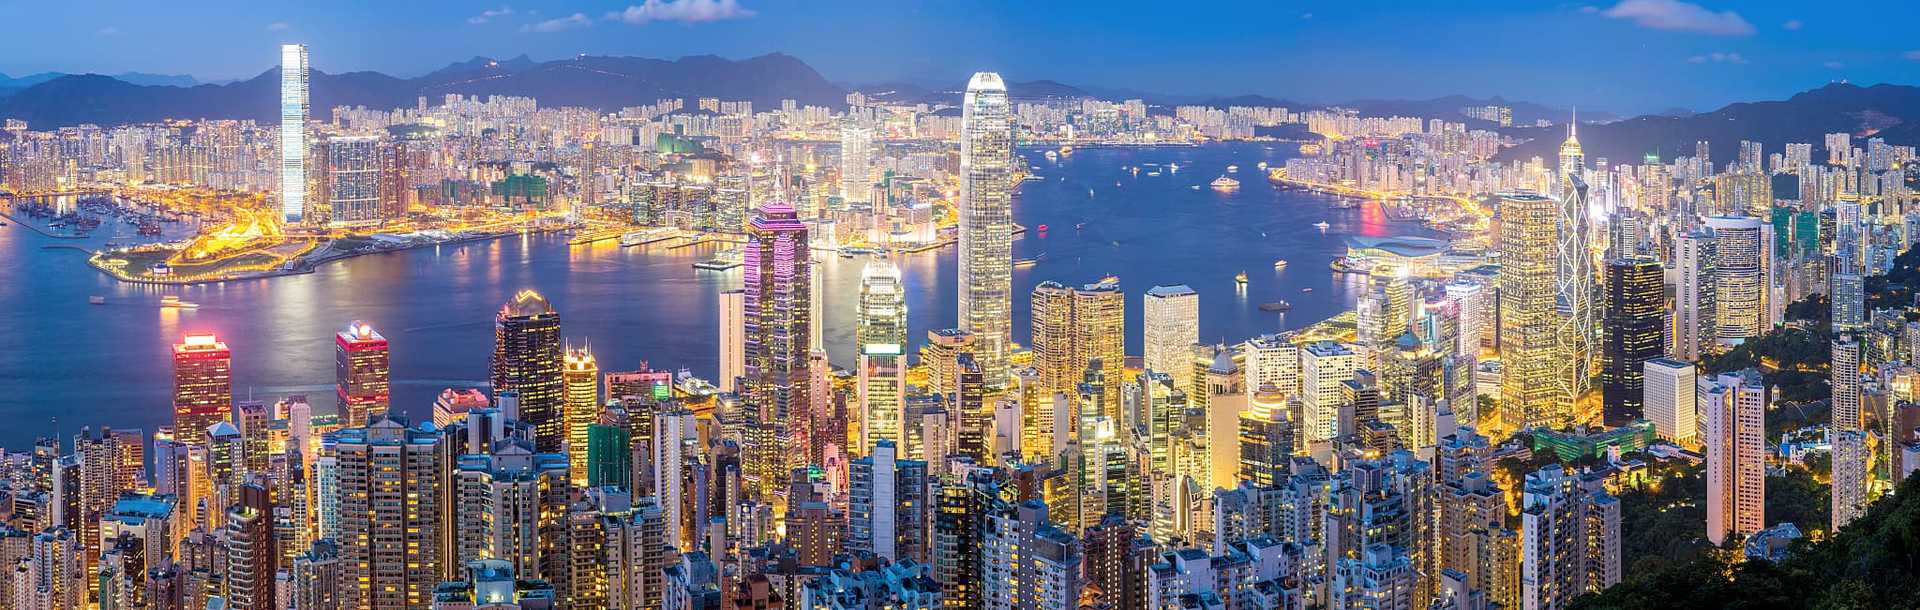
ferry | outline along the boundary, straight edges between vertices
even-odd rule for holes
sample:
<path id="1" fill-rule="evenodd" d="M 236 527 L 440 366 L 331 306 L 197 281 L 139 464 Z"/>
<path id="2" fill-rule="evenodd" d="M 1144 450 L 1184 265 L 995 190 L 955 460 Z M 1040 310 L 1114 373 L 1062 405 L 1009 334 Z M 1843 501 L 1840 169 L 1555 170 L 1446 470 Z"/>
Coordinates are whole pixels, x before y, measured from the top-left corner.
<path id="1" fill-rule="evenodd" d="M 1330 226 L 1328 222 L 1322 221 L 1321 222 L 1317 222 L 1312 225 L 1323 232 L 1327 230 Z"/>
<path id="2" fill-rule="evenodd" d="M 1215 180 L 1211 182 L 1211 188 L 1218 191 L 1229 192 L 1237 190 L 1240 186 L 1240 182 L 1228 176 L 1222 175 Z"/>
<path id="3" fill-rule="evenodd" d="M 1243 271 L 1238 273 L 1234 276 L 1234 280 L 1239 287 L 1245 287 L 1248 282 L 1248 275 Z"/>
<path id="4" fill-rule="evenodd" d="M 1049 150 L 1044 152 L 1043 156 L 1050 161 L 1057 161 L 1058 155 L 1055 151 Z"/>
<path id="5" fill-rule="evenodd" d="M 1313 292 L 1313 288 L 1309 287 L 1306 287 L 1301 290 L 1304 293 L 1308 293 Z"/>
<path id="6" fill-rule="evenodd" d="M 733 269 L 742 265 L 743 255 L 739 249 L 727 249 L 719 251 L 713 259 L 693 263 L 694 268 L 703 270 L 722 271 Z"/>
<path id="7" fill-rule="evenodd" d="M 1161 176 L 1161 172 L 1158 170 L 1152 170 L 1148 172 L 1148 176 L 1152 177 Z"/>
<path id="8" fill-rule="evenodd" d="M 1287 301 L 1281 300 L 1281 301 L 1259 304 L 1260 311 L 1273 312 L 1286 312 L 1291 309 L 1291 305 Z"/>
<path id="9" fill-rule="evenodd" d="M 183 301 L 177 296 L 172 295 L 162 296 L 160 303 L 161 308 L 196 309 L 200 306 L 196 303 Z"/>
<path id="10" fill-rule="evenodd" d="M 1275 261 L 1274 265 L 1273 265 L 1276 270 L 1281 269 L 1285 269 L 1289 262 L 1284 259 L 1280 259 Z"/>
<path id="11" fill-rule="evenodd" d="M 1228 173 L 1237 173 L 1238 169 L 1239 169 L 1237 165 L 1231 164 L 1227 166 L 1226 171 Z"/>
<path id="12" fill-rule="evenodd" d="M 93 305 L 102 305 L 106 304 L 106 300 L 104 296 L 98 295 L 94 295 L 89 297 L 89 303 Z"/>

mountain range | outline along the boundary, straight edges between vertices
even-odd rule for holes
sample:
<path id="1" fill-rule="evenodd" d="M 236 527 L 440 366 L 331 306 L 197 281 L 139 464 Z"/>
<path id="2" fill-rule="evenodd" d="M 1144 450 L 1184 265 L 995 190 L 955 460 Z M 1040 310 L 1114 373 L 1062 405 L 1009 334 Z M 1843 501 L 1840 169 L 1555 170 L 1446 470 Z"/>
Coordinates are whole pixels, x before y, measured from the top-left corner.
<path id="1" fill-rule="evenodd" d="M 535 97 L 542 105 L 588 107 L 609 111 L 670 98 L 710 97 L 751 101 L 759 108 L 774 108 L 785 98 L 809 105 L 841 107 L 849 90 L 877 99 L 905 103 L 957 104 L 964 93 L 961 78 L 948 87 L 900 82 L 861 85 L 830 82 L 803 61 L 780 52 L 737 61 L 705 54 L 672 60 L 589 55 L 542 62 L 523 55 L 505 60 L 477 56 L 420 76 L 403 78 L 375 72 L 310 73 L 311 106 L 319 117 L 334 106 L 409 107 L 421 96 L 502 94 Z M 1580 138 L 1587 156 L 1624 162 L 1656 150 L 1667 157 L 1692 153 L 1696 141 L 1710 141 L 1715 160 L 1731 160 L 1741 139 L 1760 141 L 1770 153 L 1790 142 L 1821 143 L 1824 133 L 1841 132 L 1881 137 L 1894 144 L 1920 144 L 1920 86 L 1831 84 L 1781 100 L 1737 103 L 1703 113 L 1676 110 L 1624 119 L 1600 112 L 1581 112 Z M 188 76 L 129 73 L 117 75 L 41 73 L 17 78 L 0 75 L 0 117 L 22 119 L 41 129 L 86 123 L 109 125 L 187 118 L 278 120 L 279 69 L 275 67 L 248 79 L 219 84 L 201 83 Z M 1370 116 L 1395 115 L 1468 122 L 1477 128 L 1492 128 L 1491 123 L 1467 119 L 1459 111 L 1468 106 L 1501 105 L 1513 108 L 1515 126 L 1500 130 L 1521 143 L 1502 152 L 1502 158 L 1552 157 L 1565 135 L 1567 110 L 1522 101 L 1451 96 L 1420 100 L 1365 99 L 1333 103 L 1302 102 L 1257 95 L 1175 95 L 1077 86 L 1050 80 L 1009 81 L 1009 96 L 1019 100 L 1093 98 L 1112 100 L 1141 99 L 1152 105 L 1281 106 L 1298 109 L 1344 106 Z M 1528 127 L 1540 119 L 1554 126 Z"/>
<path id="2" fill-rule="evenodd" d="M 749 100 L 761 108 L 777 107 L 782 98 L 812 105 L 843 106 L 845 91 L 833 85 L 799 59 L 776 53 L 737 61 L 709 55 L 684 57 L 674 61 L 629 57 L 582 56 L 540 63 L 524 56 L 502 61 L 480 58 L 459 62 L 420 77 L 402 78 L 374 72 L 328 73 L 316 70 L 309 71 L 310 106 L 318 115 L 335 106 L 363 106 L 383 109 L 413 106 L 419 97 L 435 98 L 447 94 L 531 96 L 544 105 L 590 107 L 609 111 L 670 98 L 716 97 L 731 100 Z M 0 117 L 24 119 L 37 129 L 88 123 L 106 125 L 157 121 L 170 118 L 211 118 L 277 121 L 280 71 L 277 66 L 249 79 L 226 84 L 167 85 L 145 84 L 97 74 L 59 75 L 0 96 Z"/>
<path id="3" fill-rule="evenodd" d="M 1823 147 L 1825 133 L 1847 132 L 1859 137 L 1879 137 L 1894 145 L 1920 144 L 1920 87 L 1885 84 L 1862 86 L 1836 82 L 1792 96 L 1786 100 L 1736 103 L 1708 112 L 1680 116 L 1648 115 L 1607 123 L 1581 123 L 1577 136 L 1588 159 L 1604 157 L 1615 163 L 1634 163 L 1651 151 L 1669 159 L 1694 153 L 1696 141 L 1710 142 L 1710 158 L 1719 166 L 1735 159 L 1741 140 L 1761 142 L 1766 153 L 1782 152 L 1786 143 L 1811 143 L 1817 148 Z M 1502 159 L 1553 158 L 1566 136 L 1564 124 L 1550 127 L 1518 127 L 1502 130 L 1507 135 L 1527 141 L 1501 152 Z"/>

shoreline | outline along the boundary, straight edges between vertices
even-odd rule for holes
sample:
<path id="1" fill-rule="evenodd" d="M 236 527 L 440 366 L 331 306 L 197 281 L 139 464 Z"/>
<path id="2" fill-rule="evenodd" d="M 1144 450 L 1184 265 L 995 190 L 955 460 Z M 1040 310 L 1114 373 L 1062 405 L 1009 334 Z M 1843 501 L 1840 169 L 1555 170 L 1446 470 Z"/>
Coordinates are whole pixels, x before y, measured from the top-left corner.
<path id="1" fill-rule="evenodd" d="M 148 285 L 187 286 L 235 281 L 261 280 L 315 273 L 321 266 L 331 263 L 369 255 L 401 252 L 423 248 L 470 243 L 501 238 L 521 233 L 520 231 L 460 237 L 441 241 L 359 252 L 330 253 L 310 260 L 299 261 L 296 267 L 244 273 L 214 278 L 194 279 L 178 279 L 148 278 L 124 276 L 105 267 L 98 262 L 100 251 L 84 250 L 92 253 L 87 262 L 89 267 L 119 282 Z M 542 229 L 529 232 L 548 232 L 559 229 Z"/>

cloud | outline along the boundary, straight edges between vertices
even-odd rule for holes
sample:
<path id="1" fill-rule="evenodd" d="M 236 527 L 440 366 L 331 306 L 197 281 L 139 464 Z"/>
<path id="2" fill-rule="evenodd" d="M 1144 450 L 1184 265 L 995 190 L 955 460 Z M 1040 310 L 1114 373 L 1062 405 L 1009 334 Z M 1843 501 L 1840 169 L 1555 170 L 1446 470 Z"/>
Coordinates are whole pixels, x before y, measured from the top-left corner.
<path id="1" fill-rule="evenodd" d="M 1803 22 L 1797 19 L 1793 19 L 1784 22 L 1781 26 L 1783 30 L 1794 31 L 1800 30 L 1803 26 Z"/>
<path id="2" fill-rule="evenodd" d="M 737 0 L 645 0 L 644 4 L 628 6 L 625 10 L 606 13 L 605 19 L 636 25 L 641 25 L 653 22 L 669 22 L 696 23 L 748 18 L 754 16 L 756 12 L 741 6 Z"/>
<path id="3" fill-rule="evenodd" d="M 512 15 L 515 12 L 510 7 L 502 6 L 501 8 L 484 10 L 478 15 L 470 17 L 466 20 L 468 24 L 478 25 L 487 23 L 495 18 Z"/>
<path id="4" fill-rule="evenodd" d="M 1678 0 L 1624 0 L 1600 13 L 1608 18 L 1629 20 L 1642 27 L 1661 30 L 1717 35 L 1750 35 L 1756 32 L 1754 26 L 1744 18 L 1732 11 L 1715 12 L 1699 5 Z"/>
<path id="5" fill-rule="evenodd" d="M 115 26 L 106 26 L 97 30 L 95 34 L 102 36 L 113 36 L 119 34 L 120 30 Z"/>
<path id="6" fill-rule="evenodd" d="M 569 16 L 547 20 L 523 26 L 521 31 L 549 33 L 587 27 L 592 24 L 592 20 L 582 13 L 575 13 Z"/>
<path id="7" fill-rule="evenodd" d="M 1746 59 L 1738 53 L 1722 52 L 1714 52 L 1709 54 L 1692 56 L 1687 59 L 1688 63 L 1700 64 L 1709 63 L 1718 63 L 1741 64 L 1748 63 Z"/>
<path id="8" fill-rule="evenodd" d="M 1920 50 L 1912 50 L 1904 52 L 1901 56 L 1905 59 L 1915 61 L 1920 61 Z"/>
<path id="9" fill-rule="evenodd" d="M 1825 61 L 1822 65 L 1829 69 L 1841 69 L 1845 67 L 1844 63 L 1837 61 Z"/>
<path id="10" fill-rule="evenodd" d="M 273 32 L 280 32 L 289 31 L 291 25 L 284 21 L 276 21 L 268 24 L 266 27 L 267 30 Z"/>

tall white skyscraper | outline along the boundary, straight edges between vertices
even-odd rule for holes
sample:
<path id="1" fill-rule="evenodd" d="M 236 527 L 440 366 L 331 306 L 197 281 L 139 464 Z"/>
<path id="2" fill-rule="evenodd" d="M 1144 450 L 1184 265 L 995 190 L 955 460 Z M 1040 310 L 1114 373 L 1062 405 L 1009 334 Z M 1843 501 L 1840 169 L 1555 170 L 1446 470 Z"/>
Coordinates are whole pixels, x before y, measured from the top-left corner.
<path id="1" fill-rule="evenodd" d="M 1008 360 L 1011 320 L 1012 265 L 1011 160 L 1012 125 L 1005 84 L 996 72 L 977 72 L 969 82 L 962 109 L 962 125 L 959 220 L 959 292 L 958 315 L 961 328 L 975 336 L 975 355 L 988 385 L 1003 386 L 1009 377 Z"/>
<path id="2" fill-rule="evenodd" d="M 1703 438 L 1706 460 L 1707 496 L 1707 538 L 1716 546 L 1725 542 L 1730 534 L 1741 540 L 1765 528 L 1765 468 L 1766 448 L 1764 417 L 1768 394 L 1758 371 L 1751 370 L 1700 378 L 1697 383 L 1697 400 L 1705 421 Z"/>
<path id="3" fill-rule="evenodd" d="M 1830 439 L 1832 448 L 1831 527 L 1836 531 L 1864 513 L 1866 506 L 1867 480 L 1869 473 L 1869 456 L 1861 415 L 1861 344 L 1851 334 L 1842 334 L 1834 339 L 1831 346 L 1831 412 Z"/>
<path id="4" fill-rule="evenodd" d="M 280 139 L 281 167 L 281 205 L 284 221 L 288 223 L 302 222 L 305 212 L 307 142 L 305 135 L 305 124 L 309 111 L 308 78 L 308 50 L 303 44 L 282 44 L 281 116 Z"/>
<path id="5" fill-rule="evenodd" d="M 1712 227 L 1716 236 L 1715 317 L 1718 341 L 1733 344 L 1764 333 L 1767 329 L 1766 286 L 1766 267 L 1769 256 L 1769 241 L 1766 234 L 1767 224 L 1760 218 L 1748 216 L 1725 216 L 1706 219 L 1707 226 Z"/>
<path id="6" fill-rule="evenodd" d="M 719 387 L 726 392 L 739 392 L 737 380 L 745 374 L 744 337 L 744 301 L 745 293 L 742 288 L 722 291 L 719 296 Z"/>
<path id="7" fill-rule="evenodd" d="M 840 180 L 842 203 L 867 203 L 871 201 L 872 181 L 871 158 L 874 132 L 850 115 L 841 128 L 841 173 Z"/>
<path id="8" fill-rule="evenodd" d="M 1644 387 L 1644 412 L 1647 419 L 1652 422 L 1659 437 L 1676 443 L 1689 444 L 1698 436 L 1696 370 L 1692 364 L 1666 358 L 1656 358 L 1643 363 Z"/>
<path id="9" fill-rule="evenodd" d="M 1177 388 L 1190 388 L 1193 374 L 1192 347 L 1199 339 L 1198 319 L 1199 313 L 1198 294 L 1187 285 L 1155 286 L 1146 292 L 1143 307 L 1144 364 L 1150 370 L 1171 375 Z"/>

